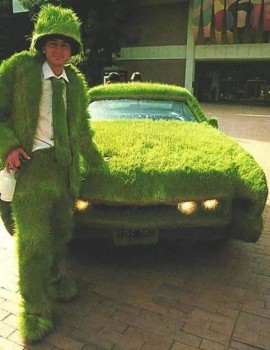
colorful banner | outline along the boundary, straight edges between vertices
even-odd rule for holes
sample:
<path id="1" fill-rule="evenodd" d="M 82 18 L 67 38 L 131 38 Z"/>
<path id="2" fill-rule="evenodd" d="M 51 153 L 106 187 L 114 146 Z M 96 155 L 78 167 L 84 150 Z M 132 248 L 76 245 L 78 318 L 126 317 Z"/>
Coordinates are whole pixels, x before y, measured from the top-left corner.
<path id="1" fill-rule="evenodd" d="M 260 24 L 260 20 L 261 12 L 263 8 L 262 0 L 251 0 L 252 7 L 251 18 L 251 25 L 253 29 L 258 30 L 259 30 Z"/>
<path id="2" fill-rule="evenodd" d="M 210 37 L 211 24 L 213 11 L 213 1 L 215 0 L 203 0 L 202 9 L 203 27 L 204 38 L 207 39 L 211 38 Z"/>
<path id="3" fill-rule="evenodd" d="M 240 29 L 242 34 L 249 28 L 256 30 L 270 31 L 270 0 L 193 0 L 192 6 L 193 12 L 192 16 L 194 40 L 197 41 L 200 24 L 203 26 L 203 34 L 205 39 L 208 40 L 211 34 L 211 26 L 214 26 L 216 43 L 221 45 L 222 39 L 222 34 L 226 32 L 227 42 L 230 43 L 234 43 L 234 35 L 238 33 L 237 29 Z"/>
<path id="4" fill-rule="evenodd" d="M 233 43 L 234 41 L 234 32 L 236 20 L 237 8 L 238 1 L 236 0 L 226 0 L 226 5 L 225 22 L 226 34 L 228 43 Z"/>
<path id="5" fill-rule="evenodd" d="M 269 31 L 270 29 L 270 0 L 251 0 L 251 2 L 253 6 L 253 8 L 251 16 L 251 25 L 253 29 L 258 30 L 262 29 L 264 31 Z M 260 28 L 260 23 L 261 13 L 263 10 L 262 19 L 262 28 Z"/>
<path id="6" fill-rule="evenodd" d="M 194 37 L 194 41 L 196 42 L 198 37 L 198 33 L 200 22 L 201 10 L 202 0 L 193 0 L 192 13 L 193 32 Z"/>
<path id="7" fill-rule="evenodd" d="M 221 44 L 222 31 L 224 30 L 223 25 L 225 17 L 225 1 L 223 0 L 214 0 L 214 11 L 215 29 L 215 34 L 216 42 L 219 44 Z"/>
<path id="8" fill-rule="evenodd" d="M 249 0 L 240 0 L 238 1 L 237 18 L 237 26 L 238 28 L 242 28 L 246 27 L 249 21 L 248 21 L 251 10 L 251 6 L 252 6 Z"/>
<path id="9" fill-rule="evenodd" d="M 263 25 L 263 30 L 266 31 L 270 31 L 270 0 L 264 0 L 264 8 Z"/>

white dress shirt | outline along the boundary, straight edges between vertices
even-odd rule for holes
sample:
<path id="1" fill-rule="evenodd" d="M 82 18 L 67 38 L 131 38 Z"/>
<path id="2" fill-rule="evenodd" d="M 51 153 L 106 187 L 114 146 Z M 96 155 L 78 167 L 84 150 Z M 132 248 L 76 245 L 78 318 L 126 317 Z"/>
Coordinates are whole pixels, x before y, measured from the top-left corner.
<path id="1" fill-rule="evenodd" d="M 55 75 L 46 61 L 45 61 L 42 67 L 42 77 L 43 75 L 42 84 L 42 92 L 40 104 L 39 109 L 39 115 L 38 124 L 35 137 L 33 148 L 32 150 L 33 152 L 39 149 L 49 148 L 54 146 L 53 124 L 52 115 L 52 89 L 50 77 L 55 77 L 59 79 L 62 78 L 68 82 L 68 78 L 64 69 L 60 76 L 55 76 Z"/>

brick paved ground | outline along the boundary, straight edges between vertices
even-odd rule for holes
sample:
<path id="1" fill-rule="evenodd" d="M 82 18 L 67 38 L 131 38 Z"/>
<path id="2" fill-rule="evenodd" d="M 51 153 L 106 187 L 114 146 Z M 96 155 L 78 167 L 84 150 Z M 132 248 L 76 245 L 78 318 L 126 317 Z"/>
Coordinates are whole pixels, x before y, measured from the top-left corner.
<path id="1" fill-rule="evenodd" d="M 192 350 L 196 349 L 209 350 L 270 350 L 270 200 L 265 210 L 265 228 L 261 239 L 255 244 L 248 244 L 235 241 L 223 245 L 203 244 L 190 247 L 180 244 L 135 248 L 119 248 L 92 246 L 72 247 L 68 268 L 79 283 L 81 294 L 77 300 L 69 304 L 58 304 L 57 309 L 57 326 L 55 332 L 40 343 L 33 346 L 24 345 L 17 328 L 20 299 L 17 284 L 17 274 L 14 250 L 14 239 L 10 238 L 1 226 L 0 231 L 0 350 L 100 350 L 104 349 L 119 350 Z M 251 152 L 265 170 L 270 184 L 270 120 L 267 116 L 267 110 L 240 106 L 233 110 L 228 106 L 218 106 L 202 105 L 208 115 L 220 115 L 220 127 L 227 133 L 238 138 L 242 145 Z M 256 123 L 246 112 L 257 114 Z"/>

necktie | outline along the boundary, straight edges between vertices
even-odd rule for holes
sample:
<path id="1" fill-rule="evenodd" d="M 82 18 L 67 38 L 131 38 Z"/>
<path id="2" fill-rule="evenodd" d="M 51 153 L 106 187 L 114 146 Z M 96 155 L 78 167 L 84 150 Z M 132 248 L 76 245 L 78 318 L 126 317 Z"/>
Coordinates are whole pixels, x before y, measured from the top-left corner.
<path id="1" fill-rule="evenodd" d="M 66 85 L 64 79 L 51 78 L 52 85 L 52 89 L 53 93 L 52 98 L 52 113 L 53 121 L 54 143 L 56 160 L 62 165 L 68 167 L 71 163 L 71 153 L 69 139 L 68 126 L 67 119 L 66 102 L 65 98 L 66 94 Z"/>

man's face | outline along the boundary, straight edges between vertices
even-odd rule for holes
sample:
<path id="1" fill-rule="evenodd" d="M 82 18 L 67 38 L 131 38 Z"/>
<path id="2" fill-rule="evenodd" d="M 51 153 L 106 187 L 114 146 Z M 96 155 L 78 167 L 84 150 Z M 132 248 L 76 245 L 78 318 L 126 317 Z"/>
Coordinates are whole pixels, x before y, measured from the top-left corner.
<path id="1" fill-rule="evenodd" d="M 56 38 L 52 38 L 52 39 L 47 40 L 44 46 L 43 47 L 43 52 L 46 56 L 46 60 L 51 68 L 54 69 L 58 69 L 62 67 L 63 69 L 64 64 L 67 62 L 71 55 L 71 47 L 69 43 L 63 39 Z"/>

